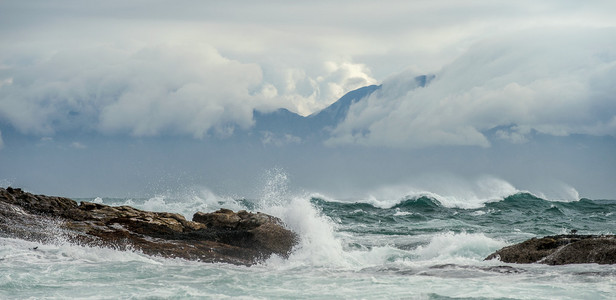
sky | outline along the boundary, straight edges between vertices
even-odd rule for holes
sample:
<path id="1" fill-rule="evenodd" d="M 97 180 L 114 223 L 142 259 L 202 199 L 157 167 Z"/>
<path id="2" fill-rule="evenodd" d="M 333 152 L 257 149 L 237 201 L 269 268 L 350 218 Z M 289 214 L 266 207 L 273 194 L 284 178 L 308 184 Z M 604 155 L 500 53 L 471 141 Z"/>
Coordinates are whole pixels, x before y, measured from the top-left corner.
<path id="1" fill-rule="evenodd" d="M 516 147 L 531 144 L 535 136 L 570 138 L 566 145 L 577 145 L 579 136 L 616 138 L 616 22 L 614 1 L 280 1 L 68 1 L 33 1 L 0 1 L 0 155 L 8 161 L 17 161 L 9 156 L 9 132 L 28 137 L 40 145 L 69 134 L 94 135 L 132 140 L 144 138 L 182 138 L 208 144 L 254 127 L 253 110 L 268 112 L 282 107 L 305 116 L 319 111 L 350 91 L 370 84 L 383 84 L 382 90 L 351 107 L 348 118 L 333 130 L 323 146 L 327 149 L 346 147 L 411 151 L 430 151 L 436 147 L 468 147 L 492 152 L 501 141 Z M 430 85 L 422 89 L 409 88 L 416 75 L 436 75 Z M 615 179 L 610 167 L 615 167 L 612 157 L 602 157 L 605 182 Z M 84 150 L 93 147 L 84 140 L 75 138 L 67 139 L 65 147 Z M 616 150 L 610 143 L 590 155 Z M 599 196 L 609 196 L 616 192 L 603 185 Z M 37 180 L 24 180 L 33 186 Z"/>

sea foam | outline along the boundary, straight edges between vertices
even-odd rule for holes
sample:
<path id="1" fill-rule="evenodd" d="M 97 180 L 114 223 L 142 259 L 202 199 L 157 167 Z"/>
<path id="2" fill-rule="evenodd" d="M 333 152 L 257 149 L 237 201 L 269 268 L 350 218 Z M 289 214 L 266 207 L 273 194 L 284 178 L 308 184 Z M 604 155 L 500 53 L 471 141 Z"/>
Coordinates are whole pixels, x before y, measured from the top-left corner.
<path id="1" fill-rule="evenodd" d="M 520 191 L 506 181 L 492 177 L 485 177 L 473 181 L 444 177 L 441 184 L 432 183 L 417 187 L 409 185 L 387 186 L 379 189 L 369 195 L 367 202 L 382 208 L 390 208 L 405 200 L 427 197 L 437 200 L 442 206 L 450 208 L 454 207 L 459 208 L 471 209 L 483 207 L 485 203 L 499 201 L 510 195 Z"/>
<path id="2" fill-rule="evenodd" d="M 413 252 L 420 260 L 432 260 L 445 261 L 449 259 L 459 259 L 461 258 L 475 260 L 481 260 L 494 251 L 506 246 L 506 242 L 491 238 L 482 233 L 468 233 L 464 232 L 460 233 L 447 232 L 433 236 L 430 240 L 429 244 L 417 247 Z"/>

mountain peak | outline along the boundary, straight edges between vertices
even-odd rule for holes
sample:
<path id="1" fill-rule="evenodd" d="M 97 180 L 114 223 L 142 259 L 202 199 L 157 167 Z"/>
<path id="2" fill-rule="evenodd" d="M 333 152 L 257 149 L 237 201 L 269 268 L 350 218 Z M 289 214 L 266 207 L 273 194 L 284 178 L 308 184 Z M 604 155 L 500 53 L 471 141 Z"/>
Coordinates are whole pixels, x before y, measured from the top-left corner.
<path id="1" fill-rule="evenodd" d="M 329 123 L 326 125 L 335 125 L 345 118 L 351 105 L 370 95 L 377 90 L 381 88 L 381 85 L 370 85 L 349 92 L 331 105 L 320 111 L 307 117 L 320 122 Z"/>
<path id="2" fill-rule="evenodd" d="M 323 132 L 333 128 L 345 119 L 351 106 L 381 89 L 383 85 L 371 85 L 356 89 L 347 93 L 335 102 L 322 110 L 305 117 L 302 116 L 283 108 L 267 113 L 260 112 L 255 110 L 254 115 L 255 125 L 254 130 L 258 132 L 267 132 L 275 134 L 291 135 L 304 138 L 315 135 L 320 136 Z M 412 89 L 428 85 L 435 75 L 422 75 L 414 78 L 413 84 L 407 88 Z"/>

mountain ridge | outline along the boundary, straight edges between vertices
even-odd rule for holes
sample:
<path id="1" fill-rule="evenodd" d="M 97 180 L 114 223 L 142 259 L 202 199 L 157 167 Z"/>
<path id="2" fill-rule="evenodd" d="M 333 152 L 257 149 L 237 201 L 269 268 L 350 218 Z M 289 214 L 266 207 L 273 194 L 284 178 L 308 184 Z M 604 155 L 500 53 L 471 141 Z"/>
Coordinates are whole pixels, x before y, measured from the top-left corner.
<path id="1" fill-rule="evenodd" d="M 325 108 L 308 116 L 302 116 L 285 108 L 280 108 L 274 111 L 265 113 L 257 110 L 253 110 L 253 118 L 255 122 L 255 126 L 249 130 L 262 134 L 286 136 L 289 135 L 305 139 L 318 138 L 325 138 L 327 134 L 346 118 L 350 108 L 354 104 L 383 89 L 383 84 L 365 86 L 348 92 L 336 101 Z M 415 77 L 413 81 L 414 86 L 409 89 L 424 87 L 428 85 L 435 75 L 421 75 Z"/>

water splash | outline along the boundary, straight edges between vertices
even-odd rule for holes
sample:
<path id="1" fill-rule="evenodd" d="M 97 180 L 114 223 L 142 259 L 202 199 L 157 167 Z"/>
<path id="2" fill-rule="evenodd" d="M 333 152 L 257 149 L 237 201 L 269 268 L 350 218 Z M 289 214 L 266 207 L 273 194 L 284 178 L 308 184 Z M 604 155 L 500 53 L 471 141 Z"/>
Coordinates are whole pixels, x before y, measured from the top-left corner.
<path id="1" fill-rule="evenodd" d="M 581 198 L 579 192 L 573 187 L 565 183 L 561 182 L 555 182 L 545 186 L 543 191 L 536 193 L 541 198 L 551 201 L 564 202 L 568 202 L 579 201 Z"/>
<path id="2" fill-rule="evenodd" d="M 480 261 L 494 251 L 507 245 L 505 242 L 493 239 L 482 233 L 468 233 L 464 232 L 460 233 L 446 232 L 432 237 L 429 244 L 417 247 L 413 252 L 422 260 L 437 260 L 441 262 L 451 259 L 467 259 Z"/>
<path id="3" fill-rule="evenodd" d="M 483 207 L 485 203 L 503 200 L 506 197 L 521 192 L 507 181 L 495 177 L 487 176 L 482 177 L 475 180 L 469 180 L 447 176 L 443 176 L 429 182 L 419 182 L 415 184 L 405 184 L 389 186 L 385 186 L 371 192 L 365 197 L 363 201 L 379 208 L 390 208 L 406 200 L 427 197 L 437 200 L 442 205 L 449 208 L 458 208 L 473 209 Z"/>
<path id="4" fill-rule="evenodd" d="M 335 237 L 335 225 L 333 221 L 319 211 L 310 201 L 311 197 L 307 195 L 298 195 L 292 196 L 289 190 L 289 176 L 282 168 L 273 168 L 265 172 L 265 182 L 257 206 L 260 211 L 281 218 L 287 227 L 299 235 L 300 240 L 288 261 L 275 257 L 271 258 L 266 264 L 288 267 L 296 267 L 301 265 L 318 266 L 328 266 L 345 264 L 344 253 L 341 241 Z"/>
<path id="5" fill-rule="evenodd" d="M 289 195 L 289 177 L 283 168 L 271 168 L 273 169 L 266 170 L 264 176 L 264 182 L 257 205 L 258 208 L 263 209 L 274 206 L 283 206 L 290 200 Z"/>
<path id="6" fill-rule="evenodd" d="M 105 198 L 97 197 L 93 199 L 85 199 L 88 201 L 114 206 L 119 206 L 126 205 L 147 211 L 179 213 L 190 220 L 195 212 L 211 212 L 223 208 L 235 210 L 250 209 L 242 199 L 237 197 L 219 195 L 207 188 L 198 186 L 180 192 L 176 191 L 168 191 L 160 193 L 148 198 L 129 198 L 125 199 L 113 198 Z"/>

